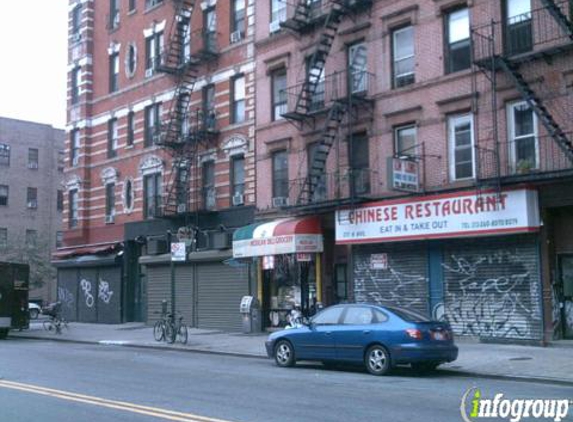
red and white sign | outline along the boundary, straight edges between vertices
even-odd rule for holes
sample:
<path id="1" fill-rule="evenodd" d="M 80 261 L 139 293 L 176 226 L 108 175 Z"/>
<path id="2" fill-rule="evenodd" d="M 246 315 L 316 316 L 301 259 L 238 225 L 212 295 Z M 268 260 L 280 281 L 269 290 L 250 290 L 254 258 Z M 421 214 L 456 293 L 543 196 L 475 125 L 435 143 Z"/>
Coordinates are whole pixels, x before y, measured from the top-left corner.
<path id="1" fill-rule="evenodd" d="M 477 195 L 475 191 L 469 192 L 384 201 L 368 204 L 356 208 L 336 211 L 336 244 L 363 243 L 457 237 L 537 231 L 540 224 L 537 192 L 528 189 L 502 191 L 500 195 L 494 191 Z"/>
<path id="2" fill-rule="evenodd" d="M 380 254 L 371 254 L 370 259 L 370 269 L 377 270 L 375 269 L 380 269 L 384 270 L 388 269 L 388 256 L 385 252 Z"/>

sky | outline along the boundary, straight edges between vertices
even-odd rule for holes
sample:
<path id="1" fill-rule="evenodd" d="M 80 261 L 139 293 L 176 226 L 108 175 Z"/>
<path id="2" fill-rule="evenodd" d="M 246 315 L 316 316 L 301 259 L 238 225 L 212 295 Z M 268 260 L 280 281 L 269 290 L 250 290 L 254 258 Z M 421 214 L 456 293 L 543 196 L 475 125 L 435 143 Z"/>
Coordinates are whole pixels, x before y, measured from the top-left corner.
<path id="1" fill-rule="evenodd" d="M 68 0 L 0 0 L 0 116 L 48 124 L 61 129 L 65 128 L 66 118 L 67 40 Z"/>

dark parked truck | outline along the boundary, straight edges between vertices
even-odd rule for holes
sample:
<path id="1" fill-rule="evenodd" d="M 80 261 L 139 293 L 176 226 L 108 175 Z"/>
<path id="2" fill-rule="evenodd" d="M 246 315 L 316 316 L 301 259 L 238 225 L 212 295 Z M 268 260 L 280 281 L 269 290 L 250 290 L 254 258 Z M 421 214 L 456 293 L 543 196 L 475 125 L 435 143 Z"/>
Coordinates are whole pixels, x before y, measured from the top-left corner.
<path id="1" fill-rule="evenodd" d="M 0 340 L 7 336 L 9 329 L 17 329 L 28 328 L 29 324 L 28 307 L 29 273 L 29 266 L 26 264 L 20 264 L 0 262 Z"/>

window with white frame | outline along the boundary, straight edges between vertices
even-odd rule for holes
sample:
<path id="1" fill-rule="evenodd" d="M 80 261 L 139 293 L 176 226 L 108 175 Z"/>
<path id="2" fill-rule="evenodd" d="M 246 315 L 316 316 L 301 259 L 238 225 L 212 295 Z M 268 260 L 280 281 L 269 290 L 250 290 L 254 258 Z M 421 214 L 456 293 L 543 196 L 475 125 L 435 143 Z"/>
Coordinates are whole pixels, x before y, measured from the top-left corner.
<path id="1" fill-rule="evenodd" d="M 79 198 L 77 189 L 71 189 L 68 194 L 68 203 L 69 217 L 68 215 L 69 223 L 69 228 L 74 228 L 78 226 L 79 210 Z"/>
<path id="2" fill-rule="evenodd" d="M 243 155 L 241 155 L 232 157 L 231 161 L 232 183 L 232 205 L 242 205 L 244 200 L 243 196 L 245 191 L 245 160 Z"/>
<path id="3" fill-rule="evenodd" d="M 76 42 L 80 40 L 81 36 L 80 32 L 81 30 L 81 21 L 82 9 L 82 5 L 79 1 L 72 10 L 72 26 L 71 30 L 72 36 L 72 42 Z"/>
<path id="4" fill-rule="evenodd" d="M 161 63 L 161 56 L 163 49 L 163 32 L 159 31 L 150 36 L 146 38 L 145 42 L 146 52 L 146 76 L 151 76 Z"/>
<path id="5" fill-rule="evenodd" d="M 449 148 L 449 156 L 450 178 L 455 181 L 457 180 L 470 179 L 474 177 L 475 168 L 474 159 L 474 145 L 473 122 L 473 116 L 469 114 L 450 116 L 448 120 Z"/>
<path id="6" fill-rule="evenodd" d="M 208 161 L 204 161 L 202 165 L 203 199 L 203 203 L 204 209 L 209 210 L 215 209 L 216 205 L 216 198 L 215 175 L 215 163 L 212 159 Z"/>
<path id="7" fill-rule="evenodd" d="M 127 145 L 131 147 L 134 143 L 135 135 L 135 113 L 134 111 L 130 111 L 127 116 Z"/>
<path id="8" fill-rule="evenodd" d="M 232 123 L 240 123 L 245 121 L 245 100 L 246 94 L 245 83 L 245 79 L 244 75 L 233 77 L 232 82 Z"/>
<path id="9" fill-rule="evenodd" d="M 106 223 L 112 223 L 114 219 L 115 213 L 115 183 L 107 183 L 105 186 L 106 205 L 105 212 L 105 219 Z"/>
<path id="10" fill-rule="evenodd" d="M 160 216 L 162 203 L 162 177 L 161 173 L 152 173 L 144 176 L 143 182 L 144 192 L 144 218 L 147 219 Z"/>
<path id="11" fill-rule="evenodd" d="M 113 118 L 108 121 L 108 141 L 107 158 L 114 158 L 117 154 L 118 144 L 119 140 L 118 129 L 118 122 L 117 118 Z"/>
<path id="12" fill-rule="evenodd" d="M 446 14 L 446 72 L 450 73 L 470 68 L 471 64 L 470 33 L 469 8 L 462 8 Z"/>
<path id="13" fill-rule="evenodd" d="M 109 92 L 112 93 L 119 89 L 119 70 L 120 66 L 119 61 L 119 52 L 115 52 L 109 56 Z"/>
<path id="14" fill-rule="evenodd" d="M 72 69 L 71 76 L 71 103 L 76 105 L 79 101 L 80 93 L 80 73 L 81 69 L 78 65 Z"/>
<path id="15" fill-rule="evenodd" d="M 282 118 L 282 114 L 287 113 L 287 94 L 286 90 L 287 86 L 287 74 L 285 68 L 274 70 L 271 75 L 272 93 L 272 102 L 273 106 L 272 111 L 272 120 L 274 121 Z"/>
<path id="16" fill-rule="evenodd" d="M 417 132 L 415 125 L 408 125 L 404 126 L 396 127 L 394 131 L 395 145 L 395 156 L 412 156 L 416 154 Z"/>
<path id="17" fill-rule="evenodd" d="M 531 0 L 505 0 L 505 11 L 506 18 L 505 27 L 505 41 L 506 53 L 509 55 L 521 54 L 530 51 L 533 47 L 533 32 L 531 7 Z"/>
<path id="18" fill-rule="evenodd" d="M 39 167 L 39 150 L 36 148 L 29 148 L 28 151 L 28 168 L 30 169 L 37 170 Z"/>
<path id="19" fill-rule="evenodd" d="M 179 32 L 179 38 L 183 44 L 180 50 L 180 55 L 179 59 L 181 64 L 187 63 L 191 58 L 191 21 L 190 17 L 182 17 L 178 23 L 177 29 Z"/>
<path id="20" fill-rule="evenodd" d="M 415 60 L 414 37 L 414 31 L 413 26 L 408 26 L 392 31 L 392 38 L 393 66 L 393 87 L 398 88 L 415 83 Z"/>
<path id="21" fill-rule="evenodd" d="M 508 124 L 509 152 L 511 159 L 512 168 L 516 171 L 524 171 L 538 168 L 538 156 L 537 123 L 535 114 L 526 102 L 519 102 L 508 105 Z"/>
<path id="22" fill-rule="evenodd" d="M 70 133 L 70 163 L 73 168 L 79 164 L 80 144 L 80 129 L 73 129 Z"/>
<path id="23" fill-rule="evenodd" d="M 232 0 L 231 34 L 231 43 L 240 41 L 244 37 L 245 33 L 245 21 L 246 17 L 245 8 L 245 4 L 246 0 Z"/>
<path id="24" fill-rule="evenodd" d="M 26 202 L 28 210 L 29 209 L 37 209 L 38 207 L 37 188 L 28 187 L 27 190 L 27 197 Z"/>
<path id="25" fill-rule="evenodd" d="M 120 12 L 118 2 L 119 4 L 119 0 L 110 0 L 110 9 L 109 13 L 108 28 L 109 30 L 113 30 L 119 27 L 120 17 Z"/>
<path id="26" fill-rule="evenodd" d="M 368 87 L 367 72 L 367 50 L 366 43 L 362 42 L 351 45 L 348 48 L 348 68 L 350 88 L 350 93 L 355 94 L 362 93 L 366 91 Z"/>
<path id="27" fill-rule="evenodd" d="M 144 113 L 145 126 L 144 141 L 144 146 L 148 147 L 153 145 L 160 133 L 160 103 L 155 103 L 145 108 Z"/>
<path id="28" fill-rule="evenodd" d="M 275 32 L 280 30 L 280 22 L 284 22 L 287 18 L 287 2 L 283 0 L 271 0 L 270 32 Z"/>

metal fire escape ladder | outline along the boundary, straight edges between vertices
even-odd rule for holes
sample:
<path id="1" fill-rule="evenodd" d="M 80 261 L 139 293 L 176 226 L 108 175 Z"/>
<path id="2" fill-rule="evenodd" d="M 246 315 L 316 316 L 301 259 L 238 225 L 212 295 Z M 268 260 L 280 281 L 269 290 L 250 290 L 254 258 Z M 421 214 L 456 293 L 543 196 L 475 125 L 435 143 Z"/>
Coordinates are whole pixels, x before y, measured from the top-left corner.
<path id="1" fill-rule="evenodd" d="M 541 2 L 550 14 L 560 26 L 567 34 L 573 41 L 573 22 L 563 13 L 562 9 L 558 6 L 554 0 L 541 0 Z"/>
<path id="2" fill-rule="evenodd" d="M 308 63 L 307 74 L 301 89 L 297 97 L 296 104 L 293 111 L 283 114 L 284 117 L 290 119 L 302 122 L 309 117 L 308 114 L 312 99 L 316 92 L 324 71 L 326 60 L 329 54 L 340 23 L 345 12 L 345 8 L 339 2 L 333 1 L 332 6 L 327 16 L 318 41 L 317 46 L 310 58 Z M 300 9 L 307 12 L 300 12 L 302 17 L 303 13 L 309 14 L 307 1 L 301 1 L 297 6 L 297 11 Z"/>
<path id="3" fill-rule="evenodd" d="M 513 64 L 505 58 L 499 57 L 498 62 L 503 71 L 508 75 L 515 85 L 520 94 L 536 114 L 549 134 L 554 140 L 569 160 L 573 163 L 573 143 L 567 136 L 529 85 L 519 71 L 517 65 Z"/>

